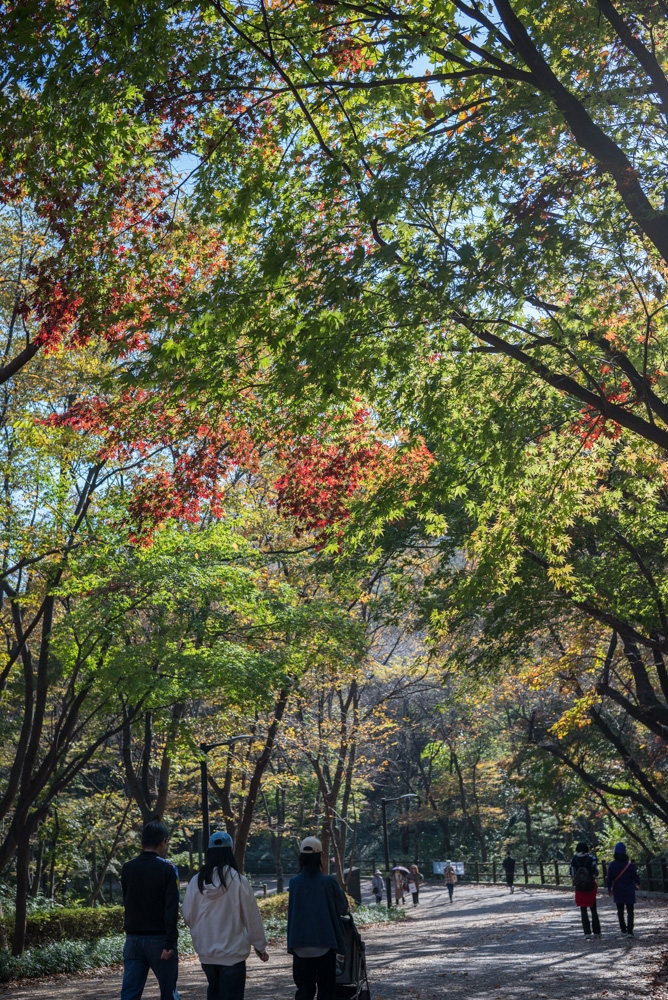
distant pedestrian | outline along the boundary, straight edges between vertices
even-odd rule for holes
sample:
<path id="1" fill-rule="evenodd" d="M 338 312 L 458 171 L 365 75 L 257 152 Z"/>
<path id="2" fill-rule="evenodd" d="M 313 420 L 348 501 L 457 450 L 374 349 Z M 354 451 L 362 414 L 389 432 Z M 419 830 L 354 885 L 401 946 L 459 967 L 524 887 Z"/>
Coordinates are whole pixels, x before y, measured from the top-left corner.
<path id="1" fill-rule="evenodd" d="M 393 870 L 393 878 L 395 901 L 395 905 L 404 905 L 404 894 L 407 889 L 407 884 L 405 880 L 405 871 L 399 867 L 395 867 Z"/>
<path id="2" fill-rule="evenodd" d="M 268 961 L 267 943 L 259 910 L 252 888 L 246 878 L 239 873 L 232 849 L 232 839 L 226 832 L 220 832 L 210 835 L 205 864 L 189 882 L 183 904 L 183 917 L 191 931 L 194 947 L 208 982 L 207 1000 L 243 1000 L 246 976 L 246 962 L 252 946 L 262 961 Z"/>
<path id="3" fill-rule="evenodd" d="M 457 876 L 452 865 L 452 861 L 446 861 L 443 873 L 444 879 L 449 895 L 450 903 L 453 903 L 453 894 L 454 886 L 457 881 Z"/>
<path id="4" fill-rule="evenodd" d="M 372 892 L 375 898 L 376 905 L 380 905 L 382 899 L 384 887 L 384 882 L 382 874 L 379 870 L 376 870 L 372 879 Z"/>
<path id="5" fill-rule="evenodd" d="M 417 865 L 413 864 L 410 869 L 410 873 L 407 878 L 412 897 L 413 905 L 414 907 L 418 905 L 419 901 L 419 891 L 420 885 L 424 883 L 424 879 L 422 875 L 419 871 Z"/>
<path id="6" fill-rule="evenodd" d="M 514 857 L 513 859 L 508 849 L 502 862 L 505 873 L 506 884 L 509 886 L 510 894 L 514 893 L 514 876 L 516 863 Z"/>
<path id="7" fill-rule="evenodd" d="M 579 842 L 570 864 L 570 872 L 575 890 L 575 904 L 580 908 L 583 931 L 586 939 L 592 941 L 592 929 L 595 936 L 600 936 L 601 930 L 596 901 L 598 887 L 595 877 L 598 873 L 598 866 L 595 857 L 589 853 L 587 842 Z M 591 911 L 591 926 L 590 923 L 588 909 Z"/>
<path id="8" fill-rule="evenodd" d="M 123 950 L 124 971 L 121 989 L 121 1000 L 140 1000 L 150 969 L 155 974 L 160 990 L 160 1000 L 180 1000 L 176 985 L 178 974 L 178 959 L 177 950 L 179 902 L 178 871 L 172 863 L 166 860 L 168 837 L 168 830 L 161 822 L 151 821 L 143 827 L 141 838 L 141 855 L 122 865 L 121 884 L 125 911 L 124 924 L 126 938 Z"/>
<path id="9" fill-rule="evenodd" d="M 634 911 L 636 887 L 640 888 L 640 879 L 635 865 L 629 860 L 624 843 L 619 842 L 615 848 L 614 859 L 608 867 L 606 883 L 608 890 L 616 905 L 621 934 L 625 936 L 634 937 Z M 623 913 L 626 906 L 626 921 Z"/>
<path id="10" fill-rule="evenodd" d="M 317 992 L 318 1000 L 334 1000 L 336 988 L 336 954 L 345 954 L 345 945 L 340 917 L 348 911 L 348 903 L 344 892 L 335 878 L 322 872 L 322 843 L 315 837 L 306 837 L 300 845 L 299 874 L 290 880 L 287 927 L 287 947 L 293 958 L 293 977 L 296 987 L 295 1000 L 313 1000 Z"/>

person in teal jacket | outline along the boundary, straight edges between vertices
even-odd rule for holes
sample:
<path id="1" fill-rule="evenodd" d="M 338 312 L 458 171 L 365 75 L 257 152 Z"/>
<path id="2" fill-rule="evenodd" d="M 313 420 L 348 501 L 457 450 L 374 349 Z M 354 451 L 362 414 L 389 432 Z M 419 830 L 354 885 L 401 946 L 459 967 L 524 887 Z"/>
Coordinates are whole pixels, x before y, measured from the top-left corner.
<path id="1" fill-rule="evenodd" d="M 345 943 L 340 919 L 348 910 L 348 901 L 336 878 L 322 874 L 322 844 L 316 837 L 308 837 L 300 844 L 299 874 L 290 880 L 287 929 L 287 949 L 293 956 L 293 977 L 296 987 L 295 1000 L 313 1000 L 317 992 L 318 1000 L 334 1000 L 336 983 L 336 954 L 345 954 Z"/>

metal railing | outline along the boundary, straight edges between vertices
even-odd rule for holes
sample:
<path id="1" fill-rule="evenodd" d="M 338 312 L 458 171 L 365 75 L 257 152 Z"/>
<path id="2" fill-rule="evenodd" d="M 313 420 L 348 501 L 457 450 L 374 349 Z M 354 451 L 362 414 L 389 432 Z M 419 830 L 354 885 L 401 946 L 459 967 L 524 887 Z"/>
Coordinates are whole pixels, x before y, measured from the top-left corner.
<path id="1" fill-rule="evenodd" d="M 538 861 L 516 860 L 514 879 L 515 885 L 558 887 L 572 887 L 569 862 L 557 861 Z M 645 862 L 636 862 L 636 867 L 640 876 L 642 889 L 647 891 L 668 893 L 668 864 L 664 858 L 656 858 Z M 465 875 L 459 877 L 459 881 L 483 884 L 503 884 L 506 880 L 501 861 L 493 860 L 491 862 L 465 861 Z M 598 880 L 604 883 L 607 873 L 608 862 L 604 861 L 598 863 L 602 877 Z"/>

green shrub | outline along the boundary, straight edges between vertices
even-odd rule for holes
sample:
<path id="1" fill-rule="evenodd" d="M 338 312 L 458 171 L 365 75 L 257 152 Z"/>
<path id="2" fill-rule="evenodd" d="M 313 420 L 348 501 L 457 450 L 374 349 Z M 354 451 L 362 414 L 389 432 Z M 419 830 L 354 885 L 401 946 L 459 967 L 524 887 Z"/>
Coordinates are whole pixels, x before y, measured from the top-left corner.
<path id="1" fill-rule="evenodd" d="M 272 918 L 282 918 L 287 919 L 289 893 L 282 893 L 280 894 L 272 895 L 265 898 L 258 899 L 258 905 L 264 922 L 265 921 Z"/>
<path id="2" fill-rule="evenodd" d="M 61 908 L 30 914 L 27 919 L 26 947 L 30 948 L 50 942 L 77 941 L 93 941 L 123 932 L 123 907 L 119 906 L 81 907 Z M 6 915 L 3 919 L 10 940 L 13 933 L 13 919 Z"/>
<path id="3" fill-rule="evenodd" d="M 375 924 L 404 920 L 406 917 L 405 910 L 394 907 L 388 910 L 386 907 L 373 905 L 361 905 L 356 908 L 354 912 L 354 921 L 357 926 L 367 926 Z"/>
<path id="4" fill-rule="evenodd" d="M 22 956 L 14 957 L 7 951 L 0 951 L 0 982 L 41 977 L 61 973 L 71 973 L 121 963 L 125 934 L 118 934 L 111 936 L 106 936 L 93 941 L 69 940 L 51 942 L 26 950 Z M 180 920 L 179 933 L 179 955 L 194 955 L 190 932 Z"/>
<path id="5" fill-rule="evenodd" d="M 121 963 L 125 936 L 121 933 L 102 936 L 93 940 L 50 940 L 44 937 L 38 946 L 29 947 L 22 956 L 14 957 L 7 951 L 0 951 L 0 982 L 41 977 L 61 973 L 70 973 Z M 263 918 L 267 939 L 274 942 L 286 936 L 288 894 L 280 894 L 258 901 Z M 76 919 L 75 924 L 80 932 L 84 925 L 90 929 L 95 920 L 103 920 L 96 915 L 106 913 L 109 920 L 116 919 L 122 924 L 122 907 L 106 907 L 93 910 L 86 908 L 58 911 L 58 917 L 67 914 L 63 926 Z M 355 909 L 355 923 L 362 926 L 404 919 L 404 911 L 397 909 L 388 910 L 384 907 L 362 906 Z M 58 933 L 56 914 L 36 914 L 28 919 L 36 923 L 39 933 L 47 933 L 47 919 L 52 917 L 48 933 Z M 179 954 L 194 955 L 190 933 L 181 920 L 179 930 Z"/>
<path id="6" fill-rule="evenodd" d="M 262 917 L 266 935 L 268 940 L 273 942 L 286 936 L 287 926 L 288 894 L 284 893 L 257 900 Z M 389 910 L 385 907 L 370 906 L 357 906 L 352 899 L 348 897 L 349 904 L 354 916 L 355 923 L 359 926 L 366 926 L 405 919 L 405 911 L 394 908 Z"/>
<path id="7" fill-rule="evenodd" d="M 13 956 L 6 951 L 0 952 L 0 982 L 51 975 L 57 973 L 70 973 L 114 964 L 122 961 L 124 935 L 115 935 L 94 941 L 68 941 L 52 942 L 27 950 L 22 956 Z"/>

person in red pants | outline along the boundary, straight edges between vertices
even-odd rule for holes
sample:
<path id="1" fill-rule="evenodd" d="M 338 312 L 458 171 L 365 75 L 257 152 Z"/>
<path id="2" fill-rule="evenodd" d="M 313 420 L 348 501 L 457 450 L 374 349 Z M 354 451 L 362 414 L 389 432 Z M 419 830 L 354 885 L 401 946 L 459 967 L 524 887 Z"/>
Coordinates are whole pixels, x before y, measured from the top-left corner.
<path id="1" fill-rule="evenodd" d="M 592 941 L 592 929 L 594 936 L 600 936 L 601 931 L 596 902 L 598 885 L 595 877 L 598 873 L 598 867 L 595 857 L 588 852 L 588 845 L 584 842 L 579 842 L 576 848 L 576 852 L 571 861 L 570 870 L 571 876 L 575 890 L 575 904 L 580 908 L 582 925 L 585 936 L 588 940 Z M 591 911 L 591 925 L 590 923 L 588 910 Z"/>

